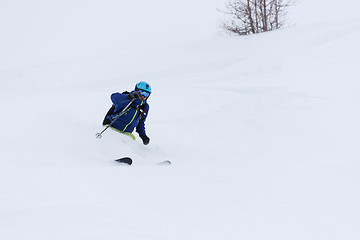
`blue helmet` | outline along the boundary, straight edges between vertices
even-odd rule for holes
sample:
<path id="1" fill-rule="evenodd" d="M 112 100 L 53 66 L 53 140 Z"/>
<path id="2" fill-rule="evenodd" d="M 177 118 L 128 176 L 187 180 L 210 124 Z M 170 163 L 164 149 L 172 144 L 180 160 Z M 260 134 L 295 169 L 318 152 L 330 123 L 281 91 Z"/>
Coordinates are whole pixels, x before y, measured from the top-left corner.
<path id="1" fill-rule="evenodd" d="M 138 82 L 135 87 L 135 91 L 141 90 L 146 92 L 151 93 L 151 87 L 147 82 L 141 81 L 142 82 Z"/>

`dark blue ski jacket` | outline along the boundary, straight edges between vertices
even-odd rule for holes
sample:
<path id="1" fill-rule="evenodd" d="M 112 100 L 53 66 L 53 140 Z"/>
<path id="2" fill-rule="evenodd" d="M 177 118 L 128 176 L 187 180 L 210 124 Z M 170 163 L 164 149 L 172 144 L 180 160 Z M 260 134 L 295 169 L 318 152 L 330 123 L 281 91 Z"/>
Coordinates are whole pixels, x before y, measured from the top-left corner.
<path id="1" fill-rule="evenodd" d="M 128 132 L 132 133 L 135 128 L 137 133 L 141 136 L 146 135 L 145 128 L 145 121 L 147 117 L 149 109 L 148 103 L 139 99 L 135 99 L 128 109 L 124 113 L 119 113 L 130 103 L 129 94 L 127 93 L 120 94 L 122 93 L 117 92 L 111 95 L 111 100 L 115 106 L 114 112 L 106 117 L 110 122 L 114 119 L 120 114 L 121 116 L 113 123 L 112 127 L 124 132 Z"/>

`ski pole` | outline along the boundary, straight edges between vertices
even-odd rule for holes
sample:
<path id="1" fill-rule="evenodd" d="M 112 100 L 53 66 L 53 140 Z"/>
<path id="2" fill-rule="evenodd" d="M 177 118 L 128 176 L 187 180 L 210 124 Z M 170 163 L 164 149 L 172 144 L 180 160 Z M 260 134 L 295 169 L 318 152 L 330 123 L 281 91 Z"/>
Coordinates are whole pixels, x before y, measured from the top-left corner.
<path id="1" fill-rule="evenodd" d="M 121 116 L 123 112 L 125 112 L 135 99 L 135 98 L 131 100 L 127 106 L 126 104 L 126 106 L 118 115 L 114 120 L 99 133 L 96 133 L 96 138 L 100 139 L 101 138 L 103 133 L 110 127 L 111 127 L 114 122 Z"/>

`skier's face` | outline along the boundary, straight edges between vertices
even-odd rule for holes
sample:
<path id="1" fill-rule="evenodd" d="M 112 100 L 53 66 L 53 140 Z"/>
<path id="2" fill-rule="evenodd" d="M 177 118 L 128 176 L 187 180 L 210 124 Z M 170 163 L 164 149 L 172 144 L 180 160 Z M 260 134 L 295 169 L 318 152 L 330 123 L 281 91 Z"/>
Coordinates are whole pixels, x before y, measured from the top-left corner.
<path id="1" fill-rule="evenodd" d="M 139 99 L 143 101 L 147 99 L 149 96 L 151 94 L 145 91 L 139 90 L 140 95 Z"/>

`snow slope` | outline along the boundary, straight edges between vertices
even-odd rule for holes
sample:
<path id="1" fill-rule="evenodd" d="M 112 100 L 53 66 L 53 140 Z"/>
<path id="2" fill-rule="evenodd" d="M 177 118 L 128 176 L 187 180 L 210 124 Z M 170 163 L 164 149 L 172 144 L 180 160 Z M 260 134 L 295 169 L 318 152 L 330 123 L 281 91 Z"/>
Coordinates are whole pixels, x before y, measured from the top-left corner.
<path id="1" fill-rule="evenodd" d="M 331 20 L 300 24 L 283 30 L 244 38 L 216 38 L 137 51 L 116 51 L 112 54 L 41 64 L 5 66 L 0 69 L 0 108 L 2 113 L 0 139 L 0 239 L 9 240 L 74 239 L 257 239 L 359 239 L 360 210 L 359 169 L 360 119 L 358 69 L 360 18 L 348 19 L 336 23 Z M 95 139 L 95 133 L 102 130 L 101 122 L 111 103 L 109 97 L 112 92 L 132 89 L 138 80 L 146 80 L 152 84 L 147 131 L 151 141 L 148 147 L 110 130 L 106 132 L 101 140 Z M 122 156 L 132 156 L 135 163 L 130 167 L 119 166 L 112 160 Z M 174 163 L 170 166 L 158 166 L 158 162 L 168 159 Z"/>

